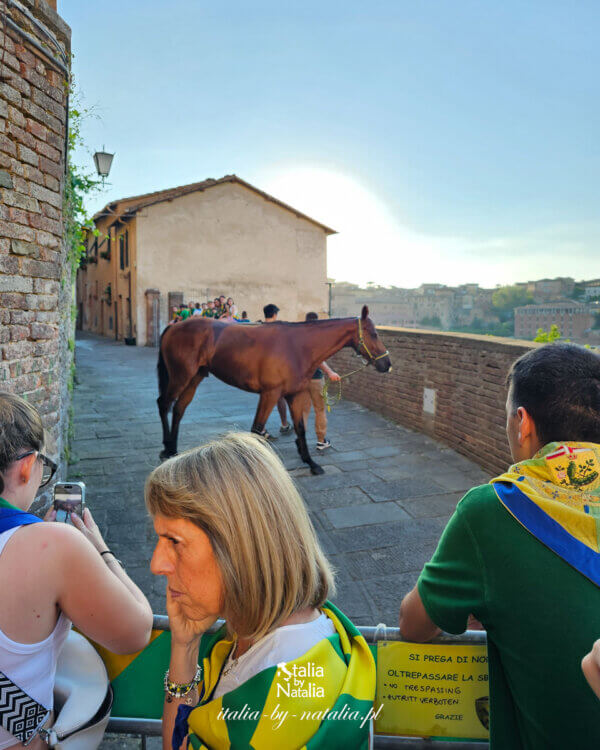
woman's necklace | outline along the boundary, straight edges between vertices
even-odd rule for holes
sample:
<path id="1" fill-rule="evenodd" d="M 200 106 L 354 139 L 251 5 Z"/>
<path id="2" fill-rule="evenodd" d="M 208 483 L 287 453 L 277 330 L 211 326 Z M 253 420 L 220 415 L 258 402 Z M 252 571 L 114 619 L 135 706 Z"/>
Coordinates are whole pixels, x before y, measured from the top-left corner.
<path id="1" fill-rule="evenodd" d="M 233 669 L 237 667 L 239 657 L 233 658 L 234 655 L 237 650 L 238 642 L 237 637 L 235 642 L 228 658 L 229 664 L 226 665 L 221 674 L 222 677 L 230 673 Z"/>

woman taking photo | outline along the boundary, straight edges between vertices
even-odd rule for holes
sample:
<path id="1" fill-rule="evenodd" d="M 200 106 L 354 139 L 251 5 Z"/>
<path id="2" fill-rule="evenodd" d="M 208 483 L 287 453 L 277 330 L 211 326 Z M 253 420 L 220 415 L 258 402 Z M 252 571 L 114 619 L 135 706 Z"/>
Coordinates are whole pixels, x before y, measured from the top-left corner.
<path id="1" fill-rule="evenodd" d="M 167 606 L 171 630 L 171 659 L 164 681 L 163 748 L 206 748 L 244 748 L 290 750 L 310 743 L 311 748 L 368 748 L 375 683 L 375 663 L 366 642 L 352 623 L 327 600 L 334 588 L 332 572 L 319 544 L 303 503 L 283 465 L 268 446 L 257 437 L 240 432 L 171 458 L 153 471 L 146 483 L 146 502 L 159 538 L 151 563 L 152 573 L 167 577 Z M 227 622 L 215 635 L 205 632 L 220 616 Z"/>
<path id="2" fill-rule="evenodd" d="M 152 612 L 146 598 L 128 576 L 105 543 L 89 511 L 85 510 L 83 521 L 72 513 L 74 527 L 63 523 L 44 523 L 27 513 L 40 487 L 49 484 L 57 466 L 43 454 L 44 431 L 41 419 L 35 408 L 19 397 L 8 393 L 0 393 L 0 557 L 0 590 L 3 596 L 0 611 L 0 670 L 20 688 L 48 709 L 53 709 L 53 690 L 57 659 L 72 623 L 84 634 L 115 653 L 135 653 L 148 643 L 152 625 Z M 23 748 L 21 744 L 0 725 L 0 750 Z M 37 736 L 27 747 L 38 749 L 46 746 Z"/>

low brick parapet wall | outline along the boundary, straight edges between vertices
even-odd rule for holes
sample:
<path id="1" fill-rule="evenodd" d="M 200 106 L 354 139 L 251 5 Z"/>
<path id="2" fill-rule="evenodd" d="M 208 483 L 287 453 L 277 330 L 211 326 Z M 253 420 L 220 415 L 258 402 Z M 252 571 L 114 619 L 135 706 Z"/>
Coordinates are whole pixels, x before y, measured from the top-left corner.
<path id="1" fill-rule="evenodd" d="M 391 373 L 380 374 L 371 366 L 343 381 L 343 396 L 364 406 L 406 427 L 425 433 L 478 463 L 482 468 L 494 474 L 502 472 L 511 462 L 505 430 L 506 375 L 513 361 L 536 345 L 531 342 L 455 333 L 441 333 L 402 328 L 380 327 L 378 333 L 390 353 L 393 368 Z M 357 368 L 357 360 L 352 349 L 344 349 L 328 361 L 340 375 Z M 335 392 L 336 385 L 332 384 L 331 391 Z"/>

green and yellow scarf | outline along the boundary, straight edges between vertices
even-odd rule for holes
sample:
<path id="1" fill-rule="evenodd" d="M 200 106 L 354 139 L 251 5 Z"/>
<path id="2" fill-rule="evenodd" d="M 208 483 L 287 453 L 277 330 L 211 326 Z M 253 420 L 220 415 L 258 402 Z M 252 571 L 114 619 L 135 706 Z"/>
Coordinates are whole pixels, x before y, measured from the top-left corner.
<path id="1" fill-rule="evenodd" d="M 492 480 L 497 495 L 504 506 L 528 531 L 572 566 L 600 587 L 600 444 L 570 442 L 562 443 L 553 442 L 548 444 L 531 459 L 515 464 L 504 474 Z"/>
<path id="2" fill-rule="evenodd" d="M 332 750 L 367 749 L 376 682 L 375 663 L 367 643 L 356 627 L 332 603 L 326 602 L 322 610 L 335 625 L 336 634 L 322 640 L 296 660 L 265 669 L 234 690 L 216 699 L 211 698 L 234 642 L 232 638 L 227 638 L 224 628 L 210 637 L 204 636 L 200 648 L 203 681 L 199 686 L 201 698 L 199 705 L 189 711 L 187 718 L 189 746 L 195 750 L 251 749 L 256 750 Z"/>

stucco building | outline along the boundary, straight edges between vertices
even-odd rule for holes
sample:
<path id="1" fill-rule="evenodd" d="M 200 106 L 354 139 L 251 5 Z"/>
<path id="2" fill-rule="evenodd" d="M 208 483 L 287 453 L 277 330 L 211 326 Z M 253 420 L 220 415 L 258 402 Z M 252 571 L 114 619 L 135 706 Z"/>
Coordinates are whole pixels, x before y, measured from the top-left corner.
<path id="1" fill-rule="evenodd" d="M 467 284 L 456 288 L 438 284 L 422 284 L 418 289 L 407 289 L 395 287 L 382 287 L 371 285 L 365 289 L 353 284 L 341 282 L 334 285 L 332 291 L 332 314 L 337 317 L 355 315 L 358 308 L 363 304 L 368 304 L 373 320 L 379 325 L 385 325 L 417 328 L 434 326 L 449 329 L 456 325 L 465 326 L 471 324 L 475 318 L 485 321 L 493 318 L 492 301 L 493 290 L 482 289 L 476 284 Z"/>
<path id="2" fill-rule="evenodd" d="M 600 300 L 600 279 L 596 279 L 585 282 L 583 282 L 582 287 L 583 295 L 584 299 L 589 300 Z"/>
<path id="3" fill-rule="evenodd" d="M 311 309 L 326 316 L 328 304 L 326 265 L 327 238 L 334 231 L 237 177 L 229 176 L 111 202 L 93 218 L 99 235 L 87 237 L 87 260 L 77 277 L 78 324 L 81 328 L 131 343 L 154 345 L 168 320 L 171 306 L 180 302 L 201 302 L 222 294 L 233 297 L 239 312 L 246 310 L 251 320 L 261 318 L 264 304 L 272 302 L 280 306 L 280 319 L 299 320 Z"/>
<path id="4" fill-rule="evenodd" d="M 540 304 L 568 297 L 573 293 L 575 286 L 575 282 L 573 278 L 569 277 L 559 277 L 554 279 L 543 279 L 527 282 L 527 289 L 532 295 L 535 303 Z"/>
<path id="5" fill-rule="evenodd" d="M 553 324 L 557 325 L 562 336 L 578 340 L 583 339 L 594 323 L 594 317 L 589 305 L 581 304 L 570 300 L 552 302 L 547 304 L 531 305 L 522 306 L 515 309 L 515 338 L 532 340 L 536 335 L 539 328 L 548 332 Z"/>

